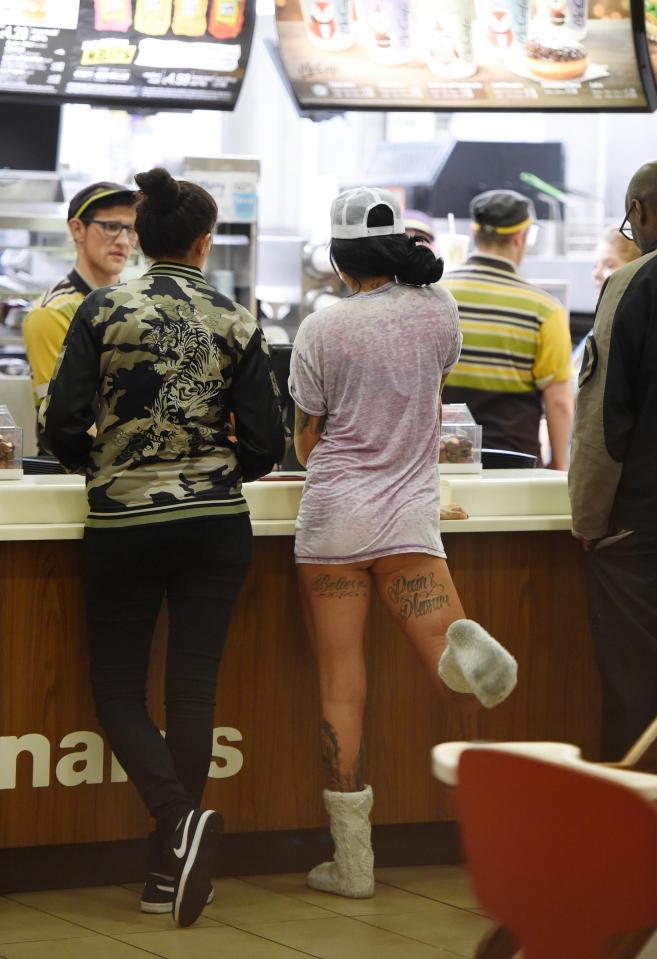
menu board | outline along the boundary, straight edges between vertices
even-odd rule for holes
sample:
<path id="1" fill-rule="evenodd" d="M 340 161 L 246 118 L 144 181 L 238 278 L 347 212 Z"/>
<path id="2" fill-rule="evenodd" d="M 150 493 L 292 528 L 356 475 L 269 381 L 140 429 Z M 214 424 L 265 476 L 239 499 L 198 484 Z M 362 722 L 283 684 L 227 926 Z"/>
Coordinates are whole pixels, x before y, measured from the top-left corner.
<path id="1" fill-rule="evenodd" d="M 277 22 L 282 56 L 298 100 L 303 108 L 450 109 L 614 110 L 649 109 L 636 59 L 629 0 L 502 0 L 277 0 Z"/>
<path id="2" fill-rule="evenodd" d="M 0 0 L 0 93 L 75 102 L 105 101 L 124 105 L 135 103 L 162 106 L 191 106 L 231 110 L 235 105 L 248 59 L 255 18 L 255 0 Z"/>
<path id="3" fill-rule="evenodd" d="M 657 80 L 657 0 L 644 0 L 645 20 L 646 38 L 647 36 L 651 64 L 654 76 Z"/>

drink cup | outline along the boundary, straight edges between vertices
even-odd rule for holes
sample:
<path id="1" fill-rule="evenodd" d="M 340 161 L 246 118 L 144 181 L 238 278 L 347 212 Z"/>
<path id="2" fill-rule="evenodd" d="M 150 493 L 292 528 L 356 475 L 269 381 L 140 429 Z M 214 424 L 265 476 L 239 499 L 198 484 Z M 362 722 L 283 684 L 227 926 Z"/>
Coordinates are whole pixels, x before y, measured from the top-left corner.
<path id="1" fill-rule="evenodd" d="M 517 43 L 522 44 L 527 40 L 530 16 L 530 0 L 507 0 L 510 9 L 513 27 L 514 37 Z"/>
<path id="2" fill-rule="evenodd" d="M 491 0 L 486 11 L 486 33 L 488 41 L 499 51 L 506 51 L 515 44 L 523 45 L 527 41 L 530 15 L 530 0 Z"/>
<path id="3" fill-rule="evenodd" d="M 397 65 L 411 61 L 413 54 L 411 5 L 411 0 L 360 0 L 357 4 L 358 19 L 362 29 L 364 45 L 370 58 L 378 62 Z"/>
<path id="4" fill-rule="evenodd" d="M 337 52 L 348 49 L 353 45 L 355 40 L 354 23 L 353 0 L 302 0 L 301 8 L 308 39 L 316 46 L 324 50 Z"/>
<path id="5" fill-rule="evenodd" d="M 127 32 L 132 24 L 132 9 L 130 0 L 94 0 L 94 29 L 99 32 Z"/>
<path id="6" fill-rule="evenodd" d="M 445 272 L 449 272 L 463 265 L 467 258 L 470 242 L 470 238 L 468 234 L 448 233 L 441 233 L 438 237 L 440 256 L 444 259 Z"/>
<path id="7" fill-rule="evenodd" d="M 587 32 L 589 8 L 588 0 L 568 0 L 568 4 L 566 18 L 566 26 L 570 31 L 576 40 L 581 40 L 586 36 Z"/>
<path id="8" fill-rule="evenodd" d="M 422 25 L 422 35 L 428 44 L 426 57 L 428 66 L 434 74 L 442 77 L 455 79 L 469 77 L 476 73 L 477 67 L 474 57 L 472 33 L 472 24 L 474 16 L 474 0 L 437 0 L 432 4 L 428 5 Z"/>

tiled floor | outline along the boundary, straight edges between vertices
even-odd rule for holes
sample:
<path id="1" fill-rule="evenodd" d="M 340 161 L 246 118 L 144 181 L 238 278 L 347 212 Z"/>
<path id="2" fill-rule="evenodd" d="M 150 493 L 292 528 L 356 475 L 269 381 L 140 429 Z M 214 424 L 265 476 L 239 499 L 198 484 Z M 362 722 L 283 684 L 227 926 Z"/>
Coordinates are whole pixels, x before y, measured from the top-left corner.
<path id="1" fill-rule="evenodd" d="M 473 956 L 476 945 L 489 923 L 475 901 L 462 868 L 449 866 L 378 869 L 376 896 L 370 900 L 347 900 L 306 889 L 302 875 L 295 874 L 215 880 L 215 902 L 206 908 L 201 919 L 190 929 L 176 929 L 170 916 L 145 916 L 138 911 L 137 886 L 120 886 L 19 894 L 0 897 L 0 959 L 145 959 L 146 955 L 176 959 L 389 959 L 450 959 Z M 657 959 L 657 937 L 641 955 L 643 959 Z"/>

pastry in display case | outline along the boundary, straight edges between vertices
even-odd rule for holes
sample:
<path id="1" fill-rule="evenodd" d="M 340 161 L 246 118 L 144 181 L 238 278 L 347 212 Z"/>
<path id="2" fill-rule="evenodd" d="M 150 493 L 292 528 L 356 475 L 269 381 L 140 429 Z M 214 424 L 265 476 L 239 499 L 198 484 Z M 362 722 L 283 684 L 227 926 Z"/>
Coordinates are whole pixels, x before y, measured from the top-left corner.
<path id="1" fill-rule="evenodd" d="M 439 464 L 441 473 L 481 473 L 482 427 L 475 422 L 466 404 L 447 404 L 442 406 L 442 413 Z"/>
<path id="2" fill-rule="evenodd" d="M 0 481 L 19 479 L 23 477 L 22 460 L 22 428 L 17 426 L 7 407 L 0 405 Z"/>

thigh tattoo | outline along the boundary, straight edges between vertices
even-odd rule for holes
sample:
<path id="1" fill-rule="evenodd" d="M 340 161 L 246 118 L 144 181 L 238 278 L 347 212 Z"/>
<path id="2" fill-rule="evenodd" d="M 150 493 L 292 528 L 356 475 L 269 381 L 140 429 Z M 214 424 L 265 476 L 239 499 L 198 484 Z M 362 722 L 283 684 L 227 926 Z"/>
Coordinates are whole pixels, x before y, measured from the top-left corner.
<path id="1" fill-rule="evenodd" d="M 437 581 L 433 572 L 428 574 L 419 574 L 413 577 L 398 576 L 388 588 L 387 592 L 390 599 L 397 608 L 401 619 L 405 622 L 412 618 L 418 618 L 428 615 L 449 605 L 449 597 L 445 584 Z"/>
<path id="2" fill-rule="evenodd" d="M 335 599 L 358 598 L 366 595 L 368 585 L 366 580 L 359 577 L 351 577 L 342 575 L 334 576 L 323 574 L 314 578 L 310 584 L 310 592 L 312 596 L 322 599 Z"/>

